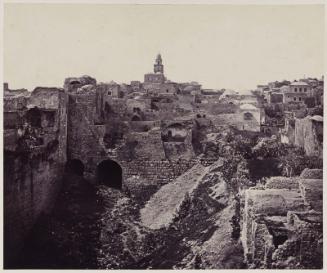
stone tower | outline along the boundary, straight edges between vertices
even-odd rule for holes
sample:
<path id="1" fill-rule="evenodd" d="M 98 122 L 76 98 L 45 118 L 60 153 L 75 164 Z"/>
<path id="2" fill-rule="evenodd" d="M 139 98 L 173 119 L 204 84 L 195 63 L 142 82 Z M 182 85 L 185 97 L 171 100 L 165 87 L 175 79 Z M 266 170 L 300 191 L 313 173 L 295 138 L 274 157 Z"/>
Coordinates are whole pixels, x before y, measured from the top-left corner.
<path id="1" fill-rule="evenodd" d="M 159 73 L 163 74 L 164 72 L 164 67 L 162 63 L 162 59 L 160 54 L 158 54 L 154 65 L 154 73 Z"/>

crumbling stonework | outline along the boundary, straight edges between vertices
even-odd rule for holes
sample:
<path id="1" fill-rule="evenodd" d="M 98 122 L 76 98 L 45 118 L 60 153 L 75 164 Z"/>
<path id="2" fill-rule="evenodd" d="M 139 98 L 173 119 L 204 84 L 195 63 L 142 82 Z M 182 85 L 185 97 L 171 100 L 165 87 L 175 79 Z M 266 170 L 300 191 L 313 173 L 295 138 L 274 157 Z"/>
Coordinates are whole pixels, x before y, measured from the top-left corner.
<path id="1" fill-rule="evenodd" d="M 248 189 L 245 193 L 245 200 L 243 230 L 242 240 L 245 252 L 245 257 L 249 266 L 257 268 L 291 268 L 295 269 L 304 268 L 322 268 L 322 179 L 307 179 L 299 177 L 290 178 L 276 177 L 272 177 L 267 182 L 264 188 L 260 189 Z M 309 170 L 305 170 L 302 176 L 306 176 Z M 316 178 L 320 174 L 315 171 L 312 176 L 316 173 Z"/>
<path id="2" fill-rule="evenodd" d="M 92 183 L 98 183 L 99 166 L 105 161 L 113 161 L 122 172 L 124 187 L 133 192 L 137 189 L 149 188 L 153 191 L 164 187 L 178 189 L 178 182 L 191 182 L 200 188 L 197 178 L 203 181 L 201 171 L 208 171 L 208 166 L 217 160 L 217 155 L 210 159 L 199 156 L 205 151 L 206 144 L 219 133 L 233 127 L 245 134 L 256 136 L 261 134 L 261 125 L 265 119 L 265 115 L 257 97 L 253 95 L 242 96 L 232 92 L 202 92 L 200 84 L 194 82 L 179 84 L 167 80 L 162 72 L 147 74 L 145 83 L 135 82 L 130 85 L 112 83 L 97 83 L 96 79 L 86 76 L 65 79 L 64 89 L 38 87 L 32 93 L 25 90 L 15 92 L 6 88 L 4 101 L 5 173 L 5 247 L 8 254 L 17 253 L 25 237 L 40 214 L 49 210 L 59 188 L 64 166 L 77 161 L 80 165 L 86 179 Z M 316 177 L 317 171 L 308 171 L 299 178 L 290 178 L 276 177 L 269 180 L 264 189 L 252 189 L 246 192 L 244 227 L 245 236 L 243 240 L 249 264 L 270 268 L 283 259 L 274 257 L 277 246 L 288 242 L 289 230 L 287 216 L 289 212 L 306 212 L 312 209 L 321 212 L 320 191 L 319 184 L 322 176 Z M 316 154 L 321 152 L 322 144 L 322 122 L 316 118 L 310 118 L 293 130 L 294 141 L 304 148 L 308 154 Z M 231 201 L 221 191 L 228 191 L 228 181 L 221 180 L 218 187 L 213 185 L 218 176 L 210 174 L 203 180 L 214 188 L 206 192 L 206 200 L 219 202 L 211 207 L 217 210 Z M 237 206 L 232 202 L 223 216 L 226 235 L 232 228 L 228 219 Z M 192 192 L 192 185 L 188 184 L 186 192 Z M 218 239 L 223 237 L 216 231 L 214 238 Z M 172 207 L 178 208 L 180 204 L 173 201 Z M 144 199 L 149 198 L 152 193 L 147 192 Z M 15 229 L 13 235 L 9 234 L 13 225 Z M 206 253 L 212 261 L 215 255 Z M 177 187 L 168 183 L 175 180 Z M 215 243 L 213 238 L 210 242 L 210 248 Z M 232 240 L 228 239 L 225 246 Z M 154 212 L 153 217 L 159 217 Z M 168 218 L 172 220 L 172 214 Z"/>
<path id="3" fill-rule="evenodd" d="M 321 116 L 307 116 L 306 118 L 300 119 L 295 119 L 295 145 L 303 147 L 307 155 L 311 156 L 313 155 L 318 156 L 322 156 L 323 128 L 323 121 Z"/>
<path id="4" fill-rule="evenodd" d="M 67 125 L 67 95 L 63 90 L 55 88 L 43 88 L 39 87 L 27 96 L 5 97 L 4 113 L 5 117 L 11 116 L 10 123 L 4 125 L 4 209 L 5 267 L 11 263 L 22 247 L 24 238 L 28 234 L 36 220 L 41 214 L 49 211 L 53 205 L 56 195 L 60 188 L 61 175 L 66 161 Z"/>

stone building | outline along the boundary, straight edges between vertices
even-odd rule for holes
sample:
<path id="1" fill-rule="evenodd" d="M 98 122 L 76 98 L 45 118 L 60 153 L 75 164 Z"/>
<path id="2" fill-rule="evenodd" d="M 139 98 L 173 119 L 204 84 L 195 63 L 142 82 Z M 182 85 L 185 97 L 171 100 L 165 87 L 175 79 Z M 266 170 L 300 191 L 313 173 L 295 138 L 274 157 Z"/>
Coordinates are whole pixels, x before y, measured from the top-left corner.
<path id="1" fill-rule="evenodd" d="M 133 92 L 138 92 L 142 91 L 142 83 L 139 81 L 131 81 L 130 86 Z"/>
<path id="2" fill-rule="evenodd" d="M 305 82 L 292 82 L 287 89 L 284 89 L 283 96 L 284 94 L 283 103 L 304 103 L 305 98 L 306 98 L 309 96 L 311 89 L 309 85 Z"/>
<path id="3" fill-rule="evenodd" d="M 154 65 L 154 73 L 149 73 L 144 75 L 144 79 L 143 88 L 148 92 L 160 92 L 161 85 L 166 81 L 166 79 L 164 75 L 164 67 L 162 63 L 162 59 L 160 54 L 158 54 Z"/>
<path id="4" fill-rule="evenodd" d="M 283 93 L 279 92 L 270 92 L 272 91 L 268 92 L 267 101 L 268 104 L 278 103 L 282 103 L 284 98 L 284 97 Z"/>

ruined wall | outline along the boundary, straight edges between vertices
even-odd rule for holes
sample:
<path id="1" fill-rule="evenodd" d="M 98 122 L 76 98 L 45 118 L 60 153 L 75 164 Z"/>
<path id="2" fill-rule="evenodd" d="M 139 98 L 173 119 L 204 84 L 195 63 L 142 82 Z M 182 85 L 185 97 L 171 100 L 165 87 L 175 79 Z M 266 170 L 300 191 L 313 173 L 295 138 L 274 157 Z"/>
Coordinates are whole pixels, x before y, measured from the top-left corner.
<path id="1" fill-rule="evenodd" d="M 174 161 L 180 159 L 188 160 L 192 159 L 195 155 L 193 150 L 192 141 L 192 136 L 193 120 L 186 120 L 182 121 L 172 120 L 162 120 L 161 125 L 161 137 L 163 144 L 165 155 L 167 159 Z"/>
<path id="2" fill-rule="evenodd" d="M 79 94 L 69 94 L 68 111 L 68 121 L 67 144 L 68 145 L 67 152 L 68 159 L 79 159 L 84 163 L 86 172 L 94 172 L 94 168 L 105 155 L 104 150 L 104 146 L 101 146 L 101 140 L 103 139 L 105 132 L 105 125 L 96 125 L 94 121 L 96 120 L 97 116 L 95 105 L 96 105 L 96 92 L 89 92 L 91 93 Z"/>
<path id="3" fill-rule="evenodd" d="M 69 159 L 79 159 L 84 163 L 86 172 L 94 177 L 97 166 L 100 162 L 109 158 L 117 162 L 122 168 L 124 181 L 128 181 L 130 177 L 135 176 L 140 177 L 138 184 L 148 181 L 152 183 L 166 183 L 187 169 L 193 164 L 192 157 L 183 158 L 175 164 L 173 160 L 169 161 L 165 152 L 162 138 L 160 125 L 157 121 L 149 122 L 128 122 L 117 120 L 117 124 L 113 126 L 110 125 L 116 117 L 110 118 L 110 113 L 106 122 L 102 125 L 96 125 L 95 122 L 98 114 L 94 106 L 98 99 L 95 92 L 89 92 L 78 94 L 69 94 L 69 100 L 68 131 L 68 147 L 67 151 Z M 108 147 L 106 141 L 105 136 L 118 134 L 118 123 L 125 126 L 124 131 L 114 146 Z M 152 126 L 149 130 L 143 131 L 136 127 L 145 125 Z M 188 145 L 192 148 L 189 140 Z M 173 158 L 177 160 L 179 157 Z"/>
<path id="4" fill-rule="evenodd" d="M 26 101 L 26 108 L 22 109 L 16 109 L 17 116 L 14 123 L 10 124 L 10 128 L 5 127 L 4 134 L 4 215 L 4 251 L 5 255 L 4 259 L 5 267 L 9 267 L 16 257 L 23 246 L 24 240 L 40 215 L 49 212 L 53 204 L 57 194 L 61 186 L 60 182 L 66 159 L 66 137 L 67 115 L 66 110 L 67 96 L 62 90 L 54 88 L 36 88 Z M 13 105 L 18 105 L 15 101 L 12 104 L 8 103 L 4 110 L 5 115 L 14 111 Z M 15 136 L 14 140 L 11 136 Z"/>
<path id="5" fill-rule="evenodd" d="M 323 122 L 314 120 L 309 115 L 305 118 L 301 119 L 295 119 L 295 145 L 302 147 L 305 151 L 308 156 L 318 156 L 322 157 L 322 134 Z"/>
<path id="6" fill-rule="evenodd" d="M 284 177 L 271 177 L 267 182 L 265 187 L 248 189 L 245 193 L 245 203 L 243 217 L 243 221 L 242 240 L 246 261 L 251 268 L 286 268 L 290 269 L 311 268 L 322 268 L 322 186 L 321 171 L 315 170 L 311 172 L 307 168 L 301 177 L 286 178 Z M 302 178 L 302 176 L 310 176 L 310 179 Z"/>

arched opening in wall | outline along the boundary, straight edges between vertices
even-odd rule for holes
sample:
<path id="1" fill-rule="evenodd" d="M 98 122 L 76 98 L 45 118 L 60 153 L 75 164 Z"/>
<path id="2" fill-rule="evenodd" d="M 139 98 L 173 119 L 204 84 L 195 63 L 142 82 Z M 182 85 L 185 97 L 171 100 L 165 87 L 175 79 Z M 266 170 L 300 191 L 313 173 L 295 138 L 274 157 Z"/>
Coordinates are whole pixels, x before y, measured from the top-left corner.
<path id="1" fill-rule="evenodd" d="M 180 123 L 176 123 L 170 125 L 163 130 L 161 134 L 161 138 L 163 142 L 184 142 L 187 136 L 188 132 L 186 128 L 181 124 Z"/>
<path id="2" fill-rule="evenodd" d="M 98 184 L 102 184 L 112 188 L 118 189 L 122 189 L 122 169 L 120 165 L 116 162 L 112 160 L 108 159 L 101 162 L 97 167 L 97 173 L 96 171 L 97 179 Z"/>
<path id="3" fill-rule="evenodd" d="M 135 115 L 134 115 L 131 120 L 132 121 L 141 121 L 141 118 L 139 116 Z"/>
<path id="4" fill-rule="evenodd" d="M 233 102 L 229 102 L 230 105 L 234 105 L 234 103 Z"/>
<path id="5" fill-rule="evenodd" d="M 27 111 L 26 116 L 27 121 L 32 127 L 36 127 L 40 128 L 41 126 L 41 111 L 36 107 L 33 108 Z"/>
<path id="6" fill-rule="evenodd" d="M 248 112 L 244 113 L 243 116 L 244 120 L 253 120 L 254 118 L 253 114 Z"/>
<path id="7" fill-rule="evenodd" d="M 70 174 L 74 174 L 79 176 L 83 176 L 84 175 L 84 171 L 85 169 L 84 165 L 81 160 L 77 159 L 74 159 L 67 161 L 65 165 L 65 172 Z"/>
<path id="8" fill-rule="evenodd" d="M 76 80 L 74 80 L 70 82 L 70 85 L 76 85 L 81 84 L 81 82 Z"/>

